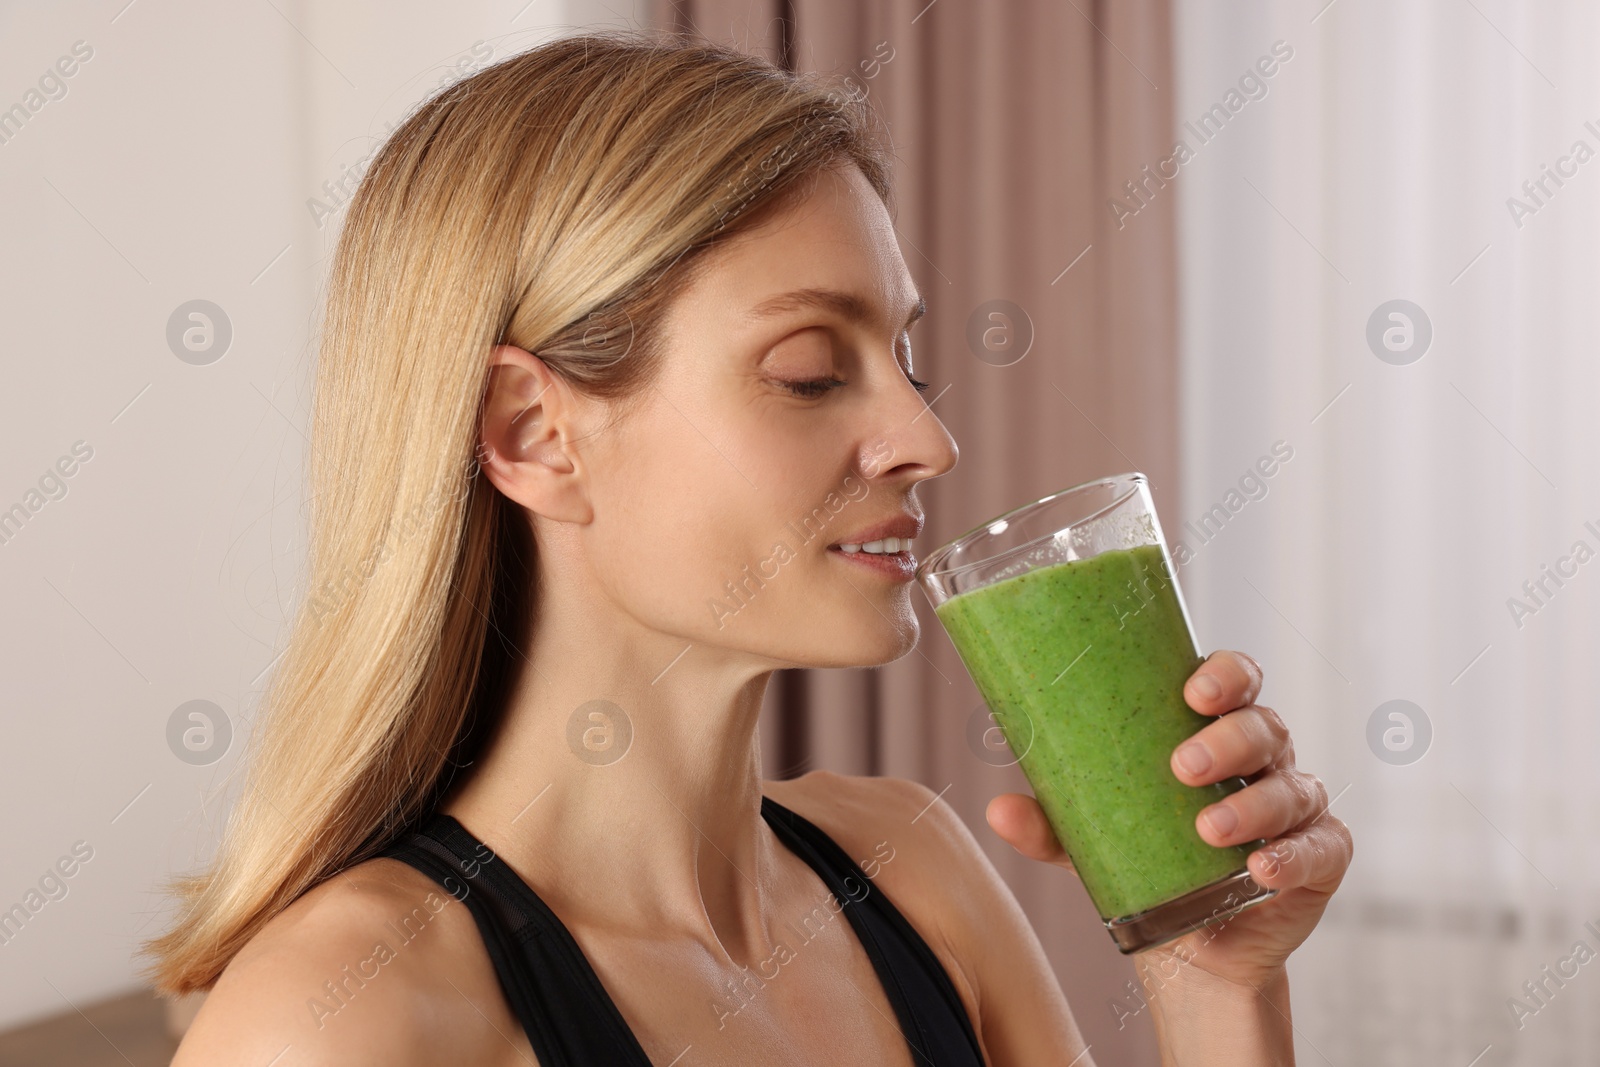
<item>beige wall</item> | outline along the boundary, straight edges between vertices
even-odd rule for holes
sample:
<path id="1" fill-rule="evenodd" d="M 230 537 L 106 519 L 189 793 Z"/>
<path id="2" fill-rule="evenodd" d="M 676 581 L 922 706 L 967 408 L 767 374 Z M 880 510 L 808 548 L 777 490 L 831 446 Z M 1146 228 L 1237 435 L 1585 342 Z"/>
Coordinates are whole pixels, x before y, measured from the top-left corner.
<path id="1" fill-rule="evenodd" d="M 362 160 L 397 117 L 453 68 L 526 48 L 570 25 L 621 22 L 630 0 L 483 0 L 473 3 L 205 4 L 192 2 L 0 7 L 0 108 L 38 106 L 0 145 L 0 201 L 7 205 L 0 273 L 5 342 L 0 360 L 0 512 L 21 504 L 27 517 L 0 544 L 0 603 L 6 605 L 0 659 L 6 690 L 0 805 L 8 814 L 0 860 L 0 910 L 44 901 L 0 947 L 0 1027 L 86 1003 L 135 985 L 135 944 L 162 928 L 167 912 L 158 883 L 208 852 L 283 619 L 300 592 L 301 482 L 314 309 L 335 226 L 319 225 L 307 203 Z M 205 766 L 179 760 L 167 742 L 168 721 L 179 706 L 200 699 L 221 708 L 235 735 L 224 756 Z M 222 308 L 233 334 L 225 355 L 203 365 L 178 359 L 165 337 L 173 310 L 198 298 Z"/>

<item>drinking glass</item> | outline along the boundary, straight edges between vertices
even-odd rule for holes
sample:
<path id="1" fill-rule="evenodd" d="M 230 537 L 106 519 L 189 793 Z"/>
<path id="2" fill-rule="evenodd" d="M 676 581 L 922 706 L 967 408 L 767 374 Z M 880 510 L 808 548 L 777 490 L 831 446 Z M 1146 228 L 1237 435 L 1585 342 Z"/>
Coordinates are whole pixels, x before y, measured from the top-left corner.
<path id="1" fill-rule="evenodd" d="M 932 552 L 915 573 L 1119 950 L 1130 954 L 1228 917 L 1275 894 L 1250 878 L 1245 858 L 1265 841 L 1215 848 L 1195 829 L 1198 812 L 1246 785 L 1239 776 L 1199 788 L 1183 784 L 1170 769 L 1173 750 L 1211 720 L 1187 706 L 1182 688 L 1202 660 L 1143 473 L 1104 477 L 1047 496 L 984 523 Z"/>

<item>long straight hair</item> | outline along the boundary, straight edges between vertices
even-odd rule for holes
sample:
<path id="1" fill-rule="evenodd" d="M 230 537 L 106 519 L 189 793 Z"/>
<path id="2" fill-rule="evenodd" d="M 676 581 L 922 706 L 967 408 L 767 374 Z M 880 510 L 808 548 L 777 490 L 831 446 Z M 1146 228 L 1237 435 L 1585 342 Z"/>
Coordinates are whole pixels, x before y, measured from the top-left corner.
<path id="1" fill-rule="evenodd" d="M 310 422 L 308 584 L 264 699 L 241 790 L 209 867 L 169 884 L 180 905 L 173 927 L 141 948 L 155 960 L 144 973 L 167 996 L 208 989 L 243 945 L 269 920 L 315 884 L 374 854 L 438 804 L 455 771 L 471 761 L 503 708 L 508 677 L 532 626 L 534 540 L 525 514 L 483 478 L 474 460 L 492 345 L 505 342 L 535 353 L 574 387 L 622 414 L 652 384 L 662 357 L 657 330 L 664 312 L 716 244 L 757 224 L 826 167 L 855 164 L 891 209 L 888 141 L 871 107 L 830 78 L 787 72 L 758 57 L 689 37 L 614 31 L 565 37 L 492 65 L 418 105 L 379 151 L 350 201 L 328 280 Z"/>

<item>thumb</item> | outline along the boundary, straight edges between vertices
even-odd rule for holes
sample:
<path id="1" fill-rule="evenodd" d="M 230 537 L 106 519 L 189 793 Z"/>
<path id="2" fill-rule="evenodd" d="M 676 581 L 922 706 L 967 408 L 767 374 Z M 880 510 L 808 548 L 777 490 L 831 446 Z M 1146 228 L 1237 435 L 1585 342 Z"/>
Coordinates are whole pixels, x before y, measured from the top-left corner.
<path id="1" fill-rule="evenodd" d="M 986 818 L 992 830 L 1021 854 L 1031 859 L 1073 870 L 1071 861 L 1057 839 L 1041 807 L 1033 796 L 1007 792 L 992 799 L 986 809 Z"/>

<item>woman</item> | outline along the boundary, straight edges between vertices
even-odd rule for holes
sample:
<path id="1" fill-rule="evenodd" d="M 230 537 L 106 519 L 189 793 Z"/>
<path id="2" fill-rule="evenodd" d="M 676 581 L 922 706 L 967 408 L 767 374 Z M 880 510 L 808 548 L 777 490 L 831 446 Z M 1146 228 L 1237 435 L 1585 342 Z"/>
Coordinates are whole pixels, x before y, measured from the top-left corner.
<path id="1" fill-rule="evenodd" d="M 313 422 L 309 590 L 273 683 L 247 781 L 212 869 L 181 884 L 184 907 L 173 930 L 151 943 L 157 985 L 168 994 L 211 989 L 173 1063 L 196 1064 L 1035 1064 L 1091 1061 L 1037 940 L 1011 894 L 953 809 L 917 782 L 815 771 L 787 782 L 762 779 L 756 720 L 773 669 L 878 665 L 907 654 L 917 640 L 908 547 L 869 543 L 921 532 L 916 485 L 953 467 L 958 451 L 912 379 L 908 329 L 924 308 L 893 238 L 886 157 L 861 103 L 735 51 L 611 34 L 566 38 L 488 68 L 422 105 L 383 147 L 350 204 L 331 275 Z M 1182 1062 L 1285 1063 L 1292 1055 L 1284 961 L 1315 924 L 1350 859 L 1350 840 L 1317 779 L 1298 770 L 1280 718 L 1255 704 L 1262 672 L 1247 656 L 1215 653 L 1188 683 L 1189 703 L 1218 719 L 1174 755 L 1173 772 L 1193 785 L 1249 774 L 1255 782 L 1203 814 L 1197 832 L 1216 845 L 1268 837 L 1250 870 L 1278 896 L 1226 923 L 1140 955 L 1165 1056 Z M 1009 793 L 989 804 L 989 825 L 1026 856 L 1068 867 L 1034 799 Z"/>

